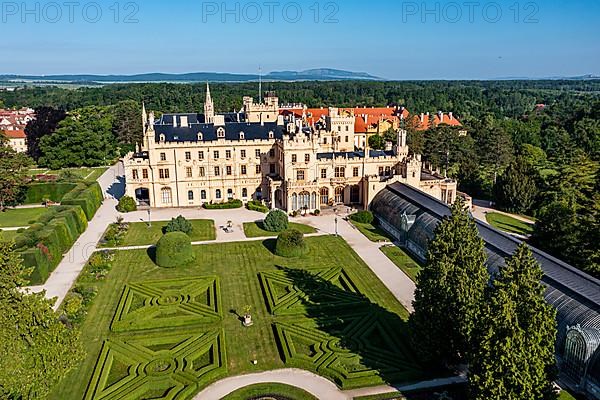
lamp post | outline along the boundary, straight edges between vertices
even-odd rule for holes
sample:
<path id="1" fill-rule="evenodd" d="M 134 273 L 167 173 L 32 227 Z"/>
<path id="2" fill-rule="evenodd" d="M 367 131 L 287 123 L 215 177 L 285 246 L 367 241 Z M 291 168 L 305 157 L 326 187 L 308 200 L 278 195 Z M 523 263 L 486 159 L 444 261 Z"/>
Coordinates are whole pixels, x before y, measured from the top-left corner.
<path id="1" fill-rule="evenodd" d="M 338 218 L 336 214 L 335 221 L 335 236 L 338 236 Z"/>
<path id="2" fill-rule="evenodd" d="M 148 215 L 148 226 L 150 229 L 151 225 L 151 210 L 149 207 L 147 211 Z"/>

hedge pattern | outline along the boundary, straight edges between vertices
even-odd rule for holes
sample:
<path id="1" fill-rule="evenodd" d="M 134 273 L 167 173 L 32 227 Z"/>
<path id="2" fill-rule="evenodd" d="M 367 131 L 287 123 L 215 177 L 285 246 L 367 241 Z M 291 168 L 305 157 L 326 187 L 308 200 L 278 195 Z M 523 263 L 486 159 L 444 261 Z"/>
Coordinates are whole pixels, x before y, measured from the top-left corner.
<path id="1" fill-rule="evenodd" d="M 21 253 L 24 266 L 34 269 L 29 278 L 30 284 L 39 284 L 45 282 L 50 274 L 60 262 L 64 253 L 68 251 L 79 237 L 87 228 L 87 218 L 80 207 L 61 206 L 51 208 L 39 218 L 37 222 L 24 232 L 15 238 L 16 250 Z"/>
<path id="2" fill-rule="evenodd" d="M 276 322 L 274 326 L 277 340 L 280 344 L 283 359 L 286 366 L 310 370 L 333 380 L 341 389 L 348 389 L 381 384 L 385 382 L 405 382 L 422 378 L 422 372 L 411 359 L 410 350 L 404 347 L 406 340 L 398 335 L 394 322 L 379 313 L 366 311 L 354 314 L 351 309 L 346 309 L 346 314 L 319 321 L 319 329 L 303 326 L 299 324 Z M 324 332 L 335 332 L 335 336 Z"/>
<path id="3" fill-rule="evenodd" d="M 173 332 L 123 338 L 117 337 L 105 340 L 85 397 L 86 400 L 106 400 L 163 399 L 175 400 L 191 398 L 198 390 L 200 381 L 214 380 L 227 372 L 227 367 L 224 334 L 223 330 L 214 330 L 203 333 L 189 332 Z"/>
<path id="4" fill-rule="evenodd" d="M 221 303 L 218 277 L 203 277 L 133 283 L 127 284 L 124 289 L 111 325 L 111 330 L 115 332 L 174 327 L 217 322 L 221 320 Z"/>
<path id="5" fill-rule="evenodd" d="M 91 183 L 80 183 L 70 192 L 63 197 L 61 204 L 66 205 L 77 205 L 81 207 L 85 213 L 89 222 L 92 219 L 96 212 L 103 202 L 103 192 L 98 182 L 93 182 Z"/>
<path id="6" fill-rule="evenodd" d="M 344 291 L 321 290 L 318 298 L 310 298 L 296 286 L 292 280 L 287 277 L 285 272 L 281 271 L 263 273 L 259 275 L 268 310 L 272 315 L 294 315 L 305 314 L 307 305 L 314 306 L 319 306 L 323 308 L 348 307 L 359 306 L 364 303 L 364 298 L 355 282 L 342 267 L 311 270 L 313 274 L 321 279 L 332 283 Z"/>

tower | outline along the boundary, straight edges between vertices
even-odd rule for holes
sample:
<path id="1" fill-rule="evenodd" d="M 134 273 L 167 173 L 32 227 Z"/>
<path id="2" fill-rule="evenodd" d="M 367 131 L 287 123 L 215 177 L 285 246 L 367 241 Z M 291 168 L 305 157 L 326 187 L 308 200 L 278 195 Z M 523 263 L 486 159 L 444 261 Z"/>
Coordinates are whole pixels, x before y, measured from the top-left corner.
<path id="1" fill-rule="evenodd" d="M 143 101 L 142 106 L 142 125 L 144 134 L 146 129 L 148 117 L 145 106 L 145 104 Z"/>
<path id="2" fill-rule="evenodd" d="M 207 84 L 206 97 L 204 107 L 205 123 L 211 124 L 214 123 L 215 112 L 214 111 L 214 106 L 213 99 L 212 101 L 210 90 L 208 82 Z"/>

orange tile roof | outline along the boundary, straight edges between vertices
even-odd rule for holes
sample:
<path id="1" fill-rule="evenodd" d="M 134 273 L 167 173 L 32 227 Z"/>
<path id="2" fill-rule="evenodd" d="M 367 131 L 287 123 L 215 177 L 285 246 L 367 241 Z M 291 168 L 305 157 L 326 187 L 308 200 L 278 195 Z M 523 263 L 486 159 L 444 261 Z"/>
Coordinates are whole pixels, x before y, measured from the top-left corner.
<path id="1" fill-rule="evenodd" d="M 22 130 L 5 130 L 7 131 L 2 131 L 2 132 L 7 138 L 12 139 L 22 139 L 26 138 L 25 132 Z"/>
<path id="2" fill-rule="evenodd" d="M 441 124 L 445 124 L 450 126 L 454 126 L 458 127 L 462 125 L 459 120 L 455 117 L 448 114 L 443 113 L 441 120 L 439 113 L 432 116 L 434 117 L 433 123 L 436 127 Z M 412 118 L 418 119 L 418 130 L 425 130 L 429 129 L 430 119 L 431 115 L 424 114 L 421 121 L 421 115 L 416 115 Z"/>

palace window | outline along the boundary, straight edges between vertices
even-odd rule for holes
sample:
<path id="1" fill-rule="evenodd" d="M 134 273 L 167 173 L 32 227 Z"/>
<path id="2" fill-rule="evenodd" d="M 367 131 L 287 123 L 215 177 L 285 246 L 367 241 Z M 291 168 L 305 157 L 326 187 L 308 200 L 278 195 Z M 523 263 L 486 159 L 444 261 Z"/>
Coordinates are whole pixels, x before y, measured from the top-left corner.
<path id="1" fill-rule="evenodd" d="M 345 129 L 347 133 L 349 130 L 349 126 L 346 126 Z"/>
<path id="2" fill-rule="evenodd" d="M 244 158 L 242 159 L 246 158 L 246 150 L 242 150 L 240 151 L 241 157 L 242 158 Z"/>
<path id="3" fill-rule="evenodd" d="M 228 189 L 227 192 L 227 196 L 228 200 L 232 200 L 234 196 L 233 195 L 233 191 L 232 189 Z"/>
<path id="4" fill-rule="evenodd" d="M 240 140 L 244 140 L 245 139 L 245 135 L 244 132 L 240 132 L 239 137 Z"/>
<path id="5" fill-rule="evenodd" d="M 275 149 L 270 149 L 269 154 L 270 157 L 275 157 Z"/>
<path id="6" fill-rule="evenodd" d="M 342 187 L 337 187 L 335 190 L 335 203 L 343 203 L 343 197 L 344 188 Z"/>
<path id="7" fill-rule="evenodd" d="M 144 179 L 148 179 L 148 170 L 146 169 L 142 169 L 142 178 Z"/>
<path id="8" fill-rule="evenodd" d="M 325 136 L 323 139 L 323 144 L 327 144 L 328 142 L 327 138 Z"/>
<path id="9" fill-rule="evenodd" d="M 261 154 L 261 150 L 259 149 L 255 149 L 255 156 L 256 158 L 260 158 Z"/>
<path id="10" fill-rule="evenodd" d="M 275 164 L 271 163 L 269 166 L 269 168 L 270 174 L 274 174 L 276 173 L 276 169 Z"/>
<path id="11" fill-rule="evenodd" d="M 336 167 L 335 170 L 335 177 L 338 178 L 344 178 L 345 176 L 345 167 Z"/>
<path id="12" fill-rule="evenodd" d="M 273 139 L 274 138 L 274 134 L 271 130 L 269 133 L 269 139 Z"/>
<path id="13" fill-rule="evenodd" d="M 199 170 L 199 176 L 201 177 L 205 177 L 205 169 L 204 167 L 200 167 Z"/>
<path id="14" fill-rule="evenodd" d="M 359 175 L 359 169 L 358 167 L 354 167 L 353 170 L 353 177 L 358 177 Z"/>
<path id="15" fill-rule="evenodd" d="M 329 189 L 325 187 L 324 187 L 320 189 L 320 192 L 321 204 L 328 204 L 329 202 Z"/>
<path id="16" fill-rule="evenodd" d="M 226 157 L 227 159 L 231 159 L 231 154 L 232 156 L 231 150 L 226 150 Z"/>
<path id="17" fill-rule="evenodd" d="M 193 191 L 188 191 L 188 199 L 189 201 L 193 201 L 194 199 L 194 195 Z"/>
<path id="18" fill-rule="evenodd" d="M 305 179 L 305 171 L 303 170 L 298 170 L 297 173 L 297 180 L 300 181 L 304 181 Z"/>
<path id="19" fill-rule="evenodd" d="M 378 172 L 379 170 L 379 175 L 382 176 L 384 175 L 384 167 L 379 167 Z"/>
<path id="20" fill-rule="evenodd" d="M 198 154 L 198 159 L 200 160 L 204 160 L 204 151 L 199 151 Z"/>
<path id="21" fill-rule="evenodd" d="M 215 193 L 216 195 L 216 199 L 221 199 L 222 197 L 222 193 L 220 189 L 217 189 Z"/>
<path id="22" fill-rule="evenodd" d="M 161 134 L 159 137 L 159 141 L 161 142 L 165 142 L 165 138 L 166 139 L 164 134 Z"/>
<path id="23" fill-rule="evenodd" d="M 202 141 L 203 139 L 202 133 L 198 133 L 197 135 L 197 139 L 198 141 Z"/>
<path id="24" fill-rule="evenodd" d="M 220 176 L 220 169 L 217 165 L 215 168 L 214 166 L 214 170 L 215 176 Z"/>
<path id="25" fill-rule="evenodd" d="M 225 138 L 225 132 L 224 127 L 223 129 L 222 127 L 217 130 L 217 137 L 220 138 Z"/>
<path id="26" fill-rule="evenodd" d="M 247 166 L 243 165 L 241 167 L 241 175 L 246 175 L 247 173 Z"/>
<path id="27" fill-rule="evenodd" d="M 159 169 L 159 178 L 162 179 L 169 179 L 170 175 L 169 173 L 169 169 Z"/>
<path id="28" fill-rule="evenodd" d="M 310 162 L 310 154 L 305 154 L 305 161 L 306 163 Z"/>
<path id="29" fill-rule="evenodd" d="M 388 165 L 385 169 L 385 174 L 386 176 L 390 176 L 391 174 L 391 167 L 389 166 Z"/>
<path id="30" fill-rule="evenodd" d="M 347 136 L 345 136 L 345 142 L 348 143 L 349 141 L 349 137 Z"/>
<path id="31" fill-rule="evenodd" d="M 292 156 L 292 163 L 296 163 L 297 161 L 297 156 L 298 155 L 294 154 Z"/>
<path id="32" fill-rule="evenodd" d="M 192 178 L 192 168 L 190 167 L 186 167 L 186 177 L 188 178 Z"/>
<path id="33" fill-rule="evenodd" d="M 139 170 L 136 169 L 132 170 L 132 178 L 135 180 L 139 179 L 138 172 L 138 171 Z"/>
<path id="34" fill-rule="evenodd" d="M 261 174 L 261 165 L 256 165 L 255 170 L 255 172 L 258 176 L 258 174 Z"/>
<path id="35" fill-rule="evenodd" d="M 338 132 L 341 132 L 342 130 L 341 126 L 338 126 Z"/>
<path id="36" fill-rule="evenodd" d="M 192 157 L 191 156 L 191 152 L 185 152 L 185 157 L 186 161 L 190 161 Z"/>
<path id="37" fill-rule="evenodd" d="M 166 161 L 166 153 L 162 152 L 161 154 L 160 152 L 160 161 Z"/>
<path id="38" fill-rule="evenodd" d="M 215 159 L 219 159 L 219 151 L 214 151 L 213 154 L 213 158 Z"/>
<path id="39" fill-rule="evenodd" d="M 309 209 L 310 207 L 310 193 L 308 192 L 303 192 L 299 195 L 298 200 L 298 209 Z"/>
<path id="40" fill-rule="evenodd" d="M 207 194 L 205 190 L 202 190 L 201 193 L 201 200 L 206 200 L 207 198 Z"/>
<path id="41" fill-rule="evenodd" d="M 172 202 L 172 192 L 170 188 L 162 188 L 161 191 L 161 199 L 163 204 L 171 204 Z"/>
<path id="42" fill-rule="evenodd" d="M 247 188 L 243 188 L 242 191 L 242 198 L 247 198 L 248 196 L 248 192 Z"/>
<path id="43" fill-rule="evenodd" d="M 296 193 L 292 194 L 292 210 L 298 210 L 298 198 Z"/>
<path id="44" fill-rule="evenodd" d="M 327 169 L 321 169 L 321 177 L 322 179 L 326 179 L 327 177 Z"/>
<path id="45" fill-rule="evenodd" d="M 228 176 L 232 175 L 232 167 L 230 166 L 226 166 L 226 173 Z"/>

